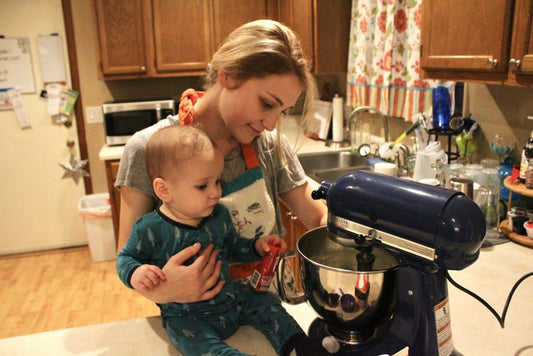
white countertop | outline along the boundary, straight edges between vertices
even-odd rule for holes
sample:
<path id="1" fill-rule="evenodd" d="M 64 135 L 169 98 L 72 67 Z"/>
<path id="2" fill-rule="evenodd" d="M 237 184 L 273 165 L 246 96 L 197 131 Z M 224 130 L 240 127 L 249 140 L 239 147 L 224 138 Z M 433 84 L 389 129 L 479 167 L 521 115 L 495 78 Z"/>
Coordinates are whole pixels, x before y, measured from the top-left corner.
<path id="1" fill-rule="evenodd" d="M 120 160 L 121 157 L 124 149 L 124 145 L 114 146 L 103 145 L 100 151 L 99 152 L 99 159 L 104 161 L 111 160 Z"/>

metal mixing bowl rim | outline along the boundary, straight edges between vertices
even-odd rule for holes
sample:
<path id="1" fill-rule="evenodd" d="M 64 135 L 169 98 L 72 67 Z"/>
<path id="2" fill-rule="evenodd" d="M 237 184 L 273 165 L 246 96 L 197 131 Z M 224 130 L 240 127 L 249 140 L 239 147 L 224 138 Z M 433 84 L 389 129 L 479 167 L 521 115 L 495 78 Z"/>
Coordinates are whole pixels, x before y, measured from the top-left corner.
<path id="1" fill-rule="evenodd" d="M 304 259 L 313 265 L 328 270 L 338 272 L 348 273 L 369 274 L 373 274 L 384 273 L 384 272 L 397 270 L 400 266 L 400 264 L 394 255 L 390 254 L 387 250 L 379 247 L 375 247 L 375 249 L 379 250 L 381 254 L 387 255 L 396 261 L 396 265 L 386 268 L 379 269 L 370 271 L 362 270 L 360 271 L 351 269 L 347 269 L 339 267 L 335 267 L 323 264 L 312 259 L 302 252 L 300 248 L 300 244 L 303 238 L 310 235 L 310 234 L 319 230 L 323 230 L 330 234 L 326 226 L 321 226 L 308 231 L 303 235 L 301 236 L 296 245 L 297 251 L 300 257 Z M 345 246 L 346 249 L 351 247 Z M 329 239 L 331 237 L 325 236 Z"/>
<path id="2" fill-rule="evenodd" d="M 369 271 L 362 271 L 352 270 L 341 268 L 329 266 L 315 261 L 306 256 L 300 251 L 299 247 L 297 247 L 298 252 L 301 258 L 318 267 L 337 272 L 353 273 L 364 274 L 374 274 L 383 273 L 389 271 L 397 270 L 399 267 L 399 263 L 397 266 L 386 269 Z"/>

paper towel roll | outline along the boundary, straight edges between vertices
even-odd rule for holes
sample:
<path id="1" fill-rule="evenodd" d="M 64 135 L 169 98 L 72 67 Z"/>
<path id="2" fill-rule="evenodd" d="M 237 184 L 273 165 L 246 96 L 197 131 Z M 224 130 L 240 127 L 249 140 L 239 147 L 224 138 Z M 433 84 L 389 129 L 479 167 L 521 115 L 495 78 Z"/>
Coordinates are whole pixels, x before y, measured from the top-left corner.
<path id="1" fill-rule="evenodd" d="M 344 139 L 343 110 L 344 112 L 343 98 L 338 96 L 336 93 L 333 99 L 332 130 L 332 138 L 334 142 L 342 142 Z"/>

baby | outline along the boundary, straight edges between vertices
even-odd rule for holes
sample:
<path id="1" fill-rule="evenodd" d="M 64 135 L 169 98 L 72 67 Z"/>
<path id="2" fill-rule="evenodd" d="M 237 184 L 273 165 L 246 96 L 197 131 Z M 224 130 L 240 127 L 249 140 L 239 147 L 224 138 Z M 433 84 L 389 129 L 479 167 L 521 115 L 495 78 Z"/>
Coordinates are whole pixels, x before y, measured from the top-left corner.
<path id="1" fill-rule="evenodd" d="M 120 278 L 128 287 L 147 292 L 166 279 L 162 269 L 170 257 L 187 247 L 199 243 L 204 248 L 213 248 L 217 250 L 222 264 L 219 283 L 223 283 L 222 291 L 210 300 L 192 303 L 171 303 L 159 304 L 164 326 L 173 345 L 185 355 L 199 355 L 242 354 L 222 341 L 235 333 L 240 325 L 249 324 L 260 330 L 280 355 L 329 355 L 319 340 L 308 337 L 297 323 L 285 310 L 276 296 L 269 292 L 255 292 L 250 285 L 231 280 L 227 261 L 246 262 L 257 261 L 269 251 L 269 244 L 277 245 L 284 251 L 287 244 L 277 235 L 270 235 L 249 240 L 237 234 L 227 209 L 218 203 L 222 194 L 220 181 L 223 167 L 223 156 L 214 146 L 206 134 L 191 126 L 174 125 L 160 130 L 151 137 L 146 148 L 146 164 L 155 194 L 161 201 L 160 207 L 139 219 L 134 225 L 129 240 L 117 257 L 117 270 Z M 184 263 L 188 266 L 195 261 L 196 257 Z"/>

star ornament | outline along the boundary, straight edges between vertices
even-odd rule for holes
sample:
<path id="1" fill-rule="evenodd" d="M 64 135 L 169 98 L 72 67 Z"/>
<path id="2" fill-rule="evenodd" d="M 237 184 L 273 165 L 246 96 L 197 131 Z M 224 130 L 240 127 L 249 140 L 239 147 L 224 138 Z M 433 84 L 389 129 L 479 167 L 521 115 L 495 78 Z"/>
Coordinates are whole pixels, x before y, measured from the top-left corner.
<path id="1" fill-rule="evenodd" d="M 89 173 L 83 169 L 89 160 L 83 160 L 79 161 L 71 154 L 69 162 L 57 162 L 65 171 L 61 179 L 72 178 L 77 185 L 81 177 L 88 177 Z"/>

